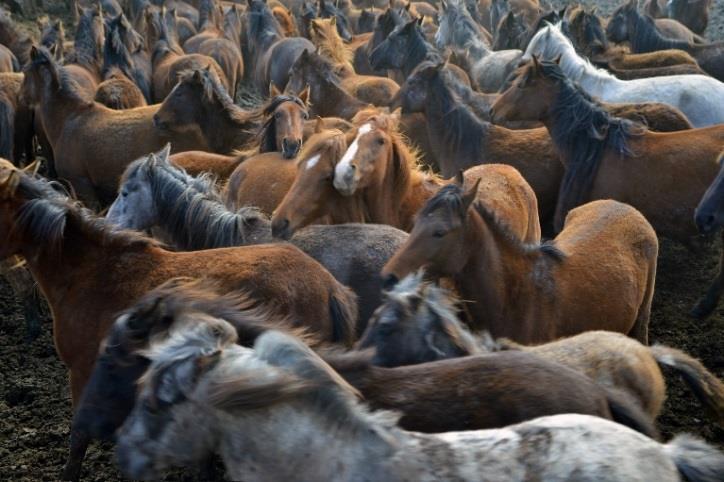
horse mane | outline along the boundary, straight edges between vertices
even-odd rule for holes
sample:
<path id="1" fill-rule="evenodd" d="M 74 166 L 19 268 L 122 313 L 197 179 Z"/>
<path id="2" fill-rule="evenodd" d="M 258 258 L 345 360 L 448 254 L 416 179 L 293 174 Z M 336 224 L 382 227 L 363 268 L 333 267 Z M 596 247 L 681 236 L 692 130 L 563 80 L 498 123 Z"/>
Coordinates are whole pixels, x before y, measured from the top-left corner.
<path id="1" fill-rule="evenodd" d="M 280 25 L 274 16 L 271 10 L 263 0 L 253 0 L 246 12 L 247 23 L 248 25 L 246 31 L 247 39 L 259 38 L 266 42 L 266 37 L 270 37 L 274 39 L 283 37 L 283 32 Z M 254 42 L 249 42 L 250 47 L 254 45 Z"/>
<path id="2" fill-rule="evenodd" d="M 150 157 L 136 161 L 126 170 L 122 182 L 136 175 L 141 168 L 147 171 L 155 204 L 158 209 L 163 228 L 167 230 L 176 245 L 185 250 L 195 250 L 225 247 L 242 246 L 247 244 L 247 226 L 256 221 L 269 221 L 256 208 L 243 208 L 236 212 L 229 211 L 223 203 L 211 176 L 205 175 L 194 177 L 188 175 L 184 170 L 166 162 L 152 161 Z"/>
<path id="3" fill-rule="evenodd" d="M 607 150 L 623 155 L 631 155 L 626 143 L 629 137 L 642 134 L 645 130 L 643 126 L 625 119 L 612 117 L 610 113 L 568 78 L 556 62 L 542 61 L 539 66 L 543 76 L 556 81 L 559 90 L 551 110 L 551 115 L 554 125 L 550 130 L 553 141 L 561 149 L 568 159 L 564 176 L 561 184 L 556 212 L 556 229 L 561 229 L 566 212 L 586 201 L 601 160 Z"/>
<path id="4" fill-rule="evenodd" d="M 336 27 L 331 24 L 331 18 L 329 19 L 313 19 L 311 23 L 312 28 L 310 30 L 312 40 L 319 49 L 321 53 L 331 59 L 334 63 L 345 65 L 351 65 L 353 57 L 353 53 L 349 47 L 345 44 L 337 31 Z"/>
<path id="5" fill-rule="evenodd" d="M 627 16 L 634 16 L 634 27 L 633 31 L 629 32 L 629 39 L 633 51 L 638 52 L 648 52 L 669 49 L 677 49 L 687 51 L 690 49 L 690 44 L 684 41 L 668 38 L 663 35 L 657 28 L 653 19 L 647 15 L 643 15 L 634 9 L 627 11 Z"/>
<path id="6" fill-rule="evenodd" d="M 16 193 L 26 201 L 19 207 L 13 228 L 27 239 L 34 239 L 44 243 L 42 249 L 52 256 L 58 254 L 63 250 L 68 226 L 71 224 L 101 245 L 109 247 L 134 248 L 142 249 L 152 246 L 161 246 L 161 244 L 137 232 L 128 230 L 119 230 L 85 207 L 79 202 L 71 199 L 57 191 L 51 182 L 16 170 L 19 177 L 19 181 Z"/>
<path id="7" fill-rule="evenodd" d="M 429 81 L 428 98 L 429 108 L 433 108 L 441 115 L 446 128 L 437 134 L 443 137 L 444 145 L 450 147 L 456 152 L 462 149 L 469 150 L 477 154 L 481 149 L 481 144 L 489 128 L 489 124 L 480 120 L 460 99 L 453 88 L 452 74 L 445 69 L 437 69 L 437 73 Z"/>
<path id="8" fill-rule="evenodd" d="M 447 1 L 447 7 L 444 11 L 444 15 L 452 14 L 455 18 L 454 24 L 455 29 L 452 35 L 453 41 L 458 44 L 457 47 L 466 48 L 470 45 L 480 48 L 483 47 L 487 50 L 487 46 L 480 36 L 480 32 L 479 27 L 468 10 L 466 4 L 455 0 Z"/>
<path id="9" fill-rule="evenodd" d="M 25 72 L 31 69 L 36 68 L 42 65 L 47 65 L 54 81 L 57 85 L 56 93 L 62 97 L 89 107 L 94 104 L 93 100 L 88 98 L 81 90 L 78 84 L 62 65 L 59 64 L 45 47 L 37 47 L 38 54 L 35 60 L 32 60 L 29 65 L 25 67 Z"/>
<path id="10" fill-rule="evenodd" d="M 111 68 L 116 68 L 122 72 L 129 80 L 133 80 L 133 72 L 134 62 L 129 51 L 121 37 L 120 33 L 117 26 L 113 26 L 108 28 L 106 35 L 103 56 L 103 76 L 105 77 Z"/>
<path id="11" fill-rule="evenodd" d="M 270 98 L 267 102 L 251 113 L 251 119 L 254 119 L 261 124 L 257 133 L 260 142 L 259 149 L 260 153 L 276 151 L 276 123 L 273 114 L 280 105 L 286 102 L 292 102 L 298 105 L 304 112 L 308 111 L 307 107 L 298 96 L 287 94 L 282 94 Z"/>
<path id="12" fill-rule="evenodd" d="M 211 68 L 204 69 L 195 69 L 184 71 L 179 73 L 178 82 L 199 85 L 203 92 L 202 99 L 210 103 L 218 103 L 227 119 L 233 123 L 244 125 L 249 124 L 253 116 L 247 111 L 236 105 L 224 87 L 215 71 Z"/>
<path id="13" fill-rule="evenodd" d="M 410 34 L 410 41 L 405 56 L 410 59 L 419 59 L 418 64 L 423 60 L 443 60 L 436 48 L 431 45 L 427 40 L 420 26 L 416 23 Z"/>
<path id="14" fill-rule="evenodd" d="M 74 50 L 71 62 L 86 66 L 100 66 L 102 59 L 102 47 L 96 43 L 94 28 L 94 19 L 97 7 L 94 6 L 83 10 L 83 14 L 79 19 L 74 40 Z M 99 11 L 98 15 L 102 15 Z"/>

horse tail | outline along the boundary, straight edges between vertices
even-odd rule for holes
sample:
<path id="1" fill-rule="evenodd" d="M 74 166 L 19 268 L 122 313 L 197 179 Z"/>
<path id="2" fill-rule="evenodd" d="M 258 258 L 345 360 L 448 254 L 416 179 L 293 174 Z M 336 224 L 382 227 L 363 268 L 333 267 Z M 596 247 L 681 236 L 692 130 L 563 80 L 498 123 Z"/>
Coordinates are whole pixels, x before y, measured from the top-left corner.
<path id="1" fill-rule="evenodd" d="M 676 370 L 699 400 L 720 426 L 724 426 L 724 383 L 704 367 L 698 360 L 679 350 L 661 345 L 654 345 L 649 349 L 659 365 L 670 367 Z"/>
<path id="2" fill-rule="evenodd" d="M 336 286 L 331 290 L 329 301 L 329 309 L 332 332 L 332 342 L 340 342 L 348 346 L 353 345 L 358 312 L 357 301 L 356 296 L 352 290 L 336 282 Z"/>
<path id="3" fill-rule="evenodd" d="M 665 452 L 672 459 L 683 479 L 692 482 L 715 482 L 724 480 L 724 453 L 698 439 L 686 434 L 675 436 L 664 448 Z"/>
<path id="4" fill-rule="evenodd" d="M 14 124 L 15 120 L 15 108 L 7 101 L 0 101 L 0 157 L 10 160 L 13 160 L 13 147 L 15 132 L 15 128 Z"/>
<path id="5" fill-rule="evenodd" d="M 638 404 L 633 401 L 625 394 L 617 390 L 606 389 L 606 396 L 610 412 L 614 421 L 633 429 L 655 440 L 659 440 L 660 436 L 651 417 L 648 416 Z"/>

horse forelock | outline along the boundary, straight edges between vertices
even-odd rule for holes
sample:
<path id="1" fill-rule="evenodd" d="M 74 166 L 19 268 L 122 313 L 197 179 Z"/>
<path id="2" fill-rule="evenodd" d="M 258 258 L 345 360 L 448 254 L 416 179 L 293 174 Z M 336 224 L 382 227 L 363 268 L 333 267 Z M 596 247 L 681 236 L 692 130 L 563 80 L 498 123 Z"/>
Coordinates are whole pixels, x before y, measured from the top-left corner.
<path id="1" fill-rule="evenodd" d="M 448 213 L 462 219 L 466 218 L 466 212 L 464 211 L 463 192 L 462 187 L 454 183 L 441 187 L 427 202 L 420 211 L 419 216 L 424 217 L 433 213 L 439 210 L 444 210 Z"/>

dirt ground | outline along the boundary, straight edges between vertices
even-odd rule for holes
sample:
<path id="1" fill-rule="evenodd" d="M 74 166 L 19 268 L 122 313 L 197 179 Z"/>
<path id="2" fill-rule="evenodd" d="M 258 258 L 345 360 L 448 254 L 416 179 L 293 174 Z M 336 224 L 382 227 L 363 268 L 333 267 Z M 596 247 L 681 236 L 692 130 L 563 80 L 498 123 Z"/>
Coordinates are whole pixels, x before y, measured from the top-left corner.
<path id="1" fill-rule="evenodd" d="M 26 481 L 55 480 L 59 477 L 66 454 L 71 414 L 66 372 L 54 349 L 50 319 L 44 325 L 41 337 L 29 345 L 24 342 L 24 327 L 21 308 L 6 281 L 0 277 L 0 480 Z M 724 378 L 724 303 L 708 321 L 701 322 L 688 317 L 687 312 L 705 291 L 717 268 L 719 243 L 697 255 L 668 240 L 662 240 L 655 296 L 650 328 L 652 342 L 658 342 L 682 349 L 699 359 L 720 378 Z M 682 431 L 695 434 L 724 449 L 724 430 L 713 425 L 689 390 L 675 375 L 667 373 L 668 397 L 664 410 L 658 421 L 665 438 Z M 112 447 L 108 445 L 93 444 L 84 463 L 83 479 L 97 481 L 122 480 L 115 466 Z M 724 39 L 724 0 L 714 0 L 708 33 L 710 39 Z M 599 12 L 609 14 L 618 2 L 587 0 L 586 5 L 599 5 Z M 168 476 L 166 480 L 193 480 L 192 476 L 178 472 Z M 559 6 L 564 2 L 553 2 Z"/>

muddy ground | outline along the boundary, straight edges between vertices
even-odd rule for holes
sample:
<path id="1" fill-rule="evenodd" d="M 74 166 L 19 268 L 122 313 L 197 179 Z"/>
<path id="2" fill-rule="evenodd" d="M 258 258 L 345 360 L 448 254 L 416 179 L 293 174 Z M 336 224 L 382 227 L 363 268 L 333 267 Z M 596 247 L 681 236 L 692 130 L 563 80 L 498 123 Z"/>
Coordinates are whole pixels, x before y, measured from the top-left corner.
<path id="1" fill-rule="evenodd" d="M 66 373 L 54 350 L 50 319 L 46 320 L 41 337 L 29 345 L 25 343 L 21 306 L 14 298 L 9 285 L 0 277 L 0 480 L 26 481 L 55 480 L 59 477 L 66 454 L 71 413 Z M 662 240 L 656 289 L 650 329 L 652 342 L 659 342 L 682 349 L 699 359 L 720 378 L 724 378 L 724 303 L 707 322 L 696 321 L 687 316 L 688 311 L 705 291 L 717 268 L 719 244 L 696 255 L 667 240 Z M 675 375 L 667 372 L 668 400 L 658 422 L 665 437 L 682 432 L 693 433 L 724 449 L 724 431 L 711 423 L 689 390 Z M 84 464 L 83 479 L 97 481 L 122 480 L 114 464 L 112 446 L 93 444 Z M 714 0 L 708 36 L 712 39 L 724 39 L 724 0 Z M 583 3 L 599 5 L 599 12 L 609 14 L 618 2 L 588 1 Z M 191 476 L 177 473 L 168 476 L 167 480 L 193 480 Z M 53 13 L 63 12 L 56 2 L 50 1 Z M 564 2 L 553 2 L 559 6 Z"/>

